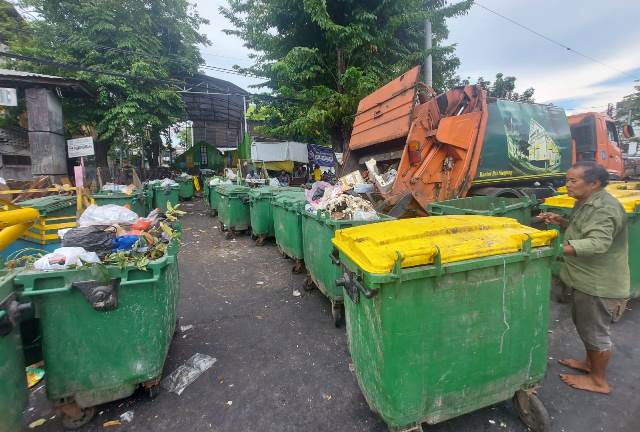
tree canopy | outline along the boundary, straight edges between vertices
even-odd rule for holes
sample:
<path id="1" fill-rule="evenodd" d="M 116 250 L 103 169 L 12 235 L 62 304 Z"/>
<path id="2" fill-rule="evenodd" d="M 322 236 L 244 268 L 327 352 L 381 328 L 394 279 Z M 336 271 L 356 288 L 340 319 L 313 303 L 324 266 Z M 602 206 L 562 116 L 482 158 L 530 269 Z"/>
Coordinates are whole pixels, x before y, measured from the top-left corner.
<path id="1" fill-rule="evenodd" d="M 88 126 L 94 128 L 97 134 L 96 155 L 99 165 L 106 165 L 106 153 L 113 142 L 145 142 L 144 150 L 152 167 L 157 163 L 161 142 L 160 133 L 183 116 L 184 105 L 171 80 L 183 80 L 195 74 L 203 61 L 197 44 L 208 44 L 207 38 L 198 32 L 201 24 L 206 23 L 185 0 L 146 1 L 142 0 L 105 0 L 85 1 L 63 0 L 19 0 L 20 5 L 33 11 L 27 20 L 28 32 L 10 41 L 10 48 L 15 53 L 51 60 L 60 63 L 78 65 L 90 71 L 32 63 L 20 64 L 21 69 L 82 79 L 95 94 L 96 98 L 64 99 L 66 133 L 75 134 Z M 104 74 L 98 71 L 114 71 L 134 78 Z"/>
<path id="2" fill-rule="evenodd" d="M 531 87 L 526 89 L 521 93 L 515 92 L 515 85 L 517 78 L 513 76 L 506 76 L 502 73 L 497 73 L 493 83 L 481 77 L 477 79 L 476 83 L 486 90 L 489 96 L 504 99 L 521 102 L 534 102 L 534 96 L 535 89 Z M 467 85 L 471 83 L 470 78 L 460 81 L 460 85 Z"/>
<path id="3" fill-rule="evenodd" d="M 339 150 L 348 138 L 359 99 L 424 60 L 424 21 L 428 16 L 432 22 L 434 47 L 432 51 L 434 70 L 434 87 L 439 91 L 456 83 L 455 71 L 460 62 L 454 53 L 454 46 L 443 44 L 448 35 L 446 19 L 463 14 L 471 7 L 472 1 L 467 0 L 452 4 L 446 0 L 411 0 L 397 1 L 375 0 L 228 0 L 228 5 L 219 10 L 235 27 L 225 32 L 241 38 L 247 47 L 255 52 L 253 67 L 241 69 L 264 78 L 264 84 L 277 98 L 264 103 L 259 112 L 266 117 L 261 132 L 277 137 L 331 144 Z"/>

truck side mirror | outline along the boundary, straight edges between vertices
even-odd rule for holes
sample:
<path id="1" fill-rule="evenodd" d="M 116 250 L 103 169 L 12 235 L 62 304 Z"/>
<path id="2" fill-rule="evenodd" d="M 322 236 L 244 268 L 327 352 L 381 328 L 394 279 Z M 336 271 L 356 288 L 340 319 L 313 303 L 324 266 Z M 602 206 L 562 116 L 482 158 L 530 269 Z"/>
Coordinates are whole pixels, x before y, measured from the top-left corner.
<path id="1" fill-rule="evenodd" d="M 634 137 L 635 135 L 633 128 L 630 124 L 628 124 L 623 126 L 623 136 L 628 139 Z"/>

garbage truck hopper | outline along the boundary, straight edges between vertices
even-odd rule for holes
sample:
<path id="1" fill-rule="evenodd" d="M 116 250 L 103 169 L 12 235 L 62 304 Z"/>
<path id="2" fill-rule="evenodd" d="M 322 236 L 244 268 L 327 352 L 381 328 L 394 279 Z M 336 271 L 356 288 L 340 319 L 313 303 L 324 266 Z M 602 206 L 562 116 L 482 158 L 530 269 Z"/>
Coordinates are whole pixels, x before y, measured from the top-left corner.
<path id="1" fill-rule="evenodd" d="M 516 102 L 488 97 L 484 89 L 476 85 L 460 86 L 438 95 L 429 87 L 419 82 L 420 68 L 416 67 L 382 87 L 361 101 L 355 119 L 351 138 L 344 157 L 343 172 L 347 173 L 364 167 L 365 162 L 375 158 L 379 169 L 397 168 L 397 175 L 389 190 L 381 190 L 379 208 L 394 216 L 401 216 L 408 213 L 423 214 L 428 203 L 470 195 L 520 196 L 533 195 L 540 198 L 552 194 L 552 183 L 563 178 L 573 159 L 570 130 L 563 110 L 549 105 Z"/>

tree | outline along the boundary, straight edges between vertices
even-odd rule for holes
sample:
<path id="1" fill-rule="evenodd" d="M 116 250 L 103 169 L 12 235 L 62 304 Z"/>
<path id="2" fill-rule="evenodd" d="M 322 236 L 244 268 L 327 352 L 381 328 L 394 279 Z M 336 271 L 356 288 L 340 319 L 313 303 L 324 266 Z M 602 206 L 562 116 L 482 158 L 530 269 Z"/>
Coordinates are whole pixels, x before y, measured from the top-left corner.
<path id="1" fill-rule="evenodd" d="M 635 92 L 623 97 L 622 101 L 618 102 L 615 110 L 617 122 L 621 125 L 627 125 L 625 124 L 640 122 L 640 86 L 635 86 Z M 629 117 L 629 112 L 632 115 Z M 630 118 L 631 122 L 628 122 Z"/>
<path id="2" fill-rule="evenodd" d="M 228 6 L 220 8 L 221 13 L 236 27 L 225 32 L 242 38 L 246 46 L 255 52 L 253 67 L 241 69 L 264 78 L 264 84 L 276 98 L 267 99 L 260 104 L 267 117 L 260 132 L 277 137 L 311 141 L 332 145 L 339 152 L 349 135 L 359 100 L 380 86 L 414 66 L 422 63 L 424 56 L 424 22 L 427 17 L 431 18 L 434 38 L 433 58 L 434 68 L 434 88 L 442 90 L 455 82 L 455 71 L 459 64 L 453 47 L 442 44 L 448 35 L 446 18 L 464 14 L 471 6 L 471 0 L 465 0 L 450 6 L 448 0 L 410 0 L 398 1 L 376 0 L 228 0 Z"/>
<path id="3" fill-rule="evenodd" d="M 477 78 L 476 84 L 480 86 L 487 91 L 488 96 L 520 102 L 534 102 L 534 96 L 535 89 L 531 87 L 521 93 L 515 92 L 515 83 L 517 78 L 513 76 L 506 76 L 502 73 L 497 73 L 493 84 L 482 77 Z M 466 85 L 470 84 L 470 77 L 464 80 L 460 80 L 458 85 Z"/>
<path id="4" fill-rule="evenodd" d="M 206 37 L 198 33 L 199 26 L 206 22 L 189 5 L 187 0 L 146 1 L 142 0 L 97 0 L 93 1 L 55 0 L 20 0 L 21 5 L 34 11 L 36 16 L 27 21 L 30 32 L 29 37 L 16 40 L 10 46 L 13 51 L 19 54 L 48 59 L 61 63 L 79 65 L 97 72 L 60 68 L 54 65 L 26 63 L 19 66 L 32 71 L 83 79 L 96 97 L 64 99 L 65 125 L 68 134 L 79 133 L 89 127 L 96 130 L 96 159 L 99 166 L 106 166 L 107 153 L 112 143 L 146 140 L 145 153 L 151 166 L 156 167 L 162 144 L 161 133 L 182 117 L 184 108 L 182 100 L 173 83 L 194 76 L 203 60 L 196 45 L 209 43 Z M 102 74 L 97 71 L 113 71 L 127 76 Z"/>

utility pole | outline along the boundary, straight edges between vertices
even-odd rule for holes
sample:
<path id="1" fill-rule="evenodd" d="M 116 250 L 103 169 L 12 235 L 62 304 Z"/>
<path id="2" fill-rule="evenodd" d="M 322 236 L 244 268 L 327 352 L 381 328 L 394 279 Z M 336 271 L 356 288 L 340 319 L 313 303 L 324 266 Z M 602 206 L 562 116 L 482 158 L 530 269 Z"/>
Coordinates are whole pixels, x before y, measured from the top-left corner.
<path id="1" fill-rule="evenodd" d="M 425 21 L 425 50 L 424 73 L 424 83 L 431 87 L 433 86 L 432 65 L 432 57 L 431 53 L 432 45 L 432 28 L 430 19 L 427 18 Z"/>

